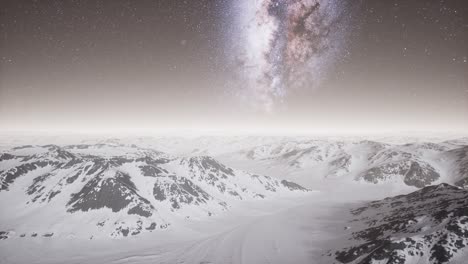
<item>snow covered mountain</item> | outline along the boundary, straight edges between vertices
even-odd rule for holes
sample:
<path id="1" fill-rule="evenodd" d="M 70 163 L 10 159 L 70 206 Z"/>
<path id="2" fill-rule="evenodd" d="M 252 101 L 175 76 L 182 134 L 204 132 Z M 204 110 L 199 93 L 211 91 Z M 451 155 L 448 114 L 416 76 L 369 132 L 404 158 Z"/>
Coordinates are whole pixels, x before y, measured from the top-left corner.
<path id="1" fill-rule="evenodd" d="M 336 141 L 304 139 L 303 140 L 282 138 L 277 141 L 262 145 L 253 146 L 227 153 L 220 154 L 216 157 L 226 163 L 243 165 L 247 168 L 278 177 L 287 177 L 283 175 L 295 175 L 294 180 L 307 185 L 309 179 L 344 178 L 378 184 L 390 182 L 420 188 L 430 185 L 446 182 L 460 186 L 464 186 L 468 178 L 467 167 L 467 146 L 458 144 L 465 141 L 455 141 L 434 143 L 430 142 L 424 142 L 401 144 L 392 144 L 366 140 L 349 141 L 341 140 Z"/>
<path id="2" fill-rule="evenodd" d="M 455 149 L 448 151 L 447 155 L 450 162 L 450 167 L 452 175 L 454 175 L 455 185 L 465 188 L 468 188 L 468 146 L 463 146 L 465 147 Z"/>
<path id="3" fill-rule="evenodd" d="M 119 156 L 124 156 L 132 147 L 136 147 L 142 151 L 146 149 L 157 149 L 176 157 L 185 156 L 209 156 L 229 166 L 258 174 L 271 176 L 281 179 L 297 182 L 312 189 L 321 179 L 343 179 L 377 184 L 382 183 L 391 183 L 419 188 L 426 186 L 445 182 L 459 186 L 464 186 L 468 178 L 466 154 L 466 138 L 448 140 L 420 141 L 404 143 L 404 141 L 385 138 L 386 142 L 401 142 L 397 144 L 360 138 L 335 138 L 283 137 L 269 137 L 247 136 L 245 137 L 157 137 L 113 138 L 108 139 L 96 138 L 80 140 L 73 144 L 61 144 L 70 147 L 80 147 L 81 153 L 87 154 L 85 146 L 100 146 L 102 149 L 91 148 L 91 150 L 105 155 L 106 144 L 116 146 L 112 151 L 121 152 Z M 73 154 L 79 149 L 74 149 Z"/>
<path id="4" fill-rule="evenodd" d="M 0 143 L 0 263 L 32 263 L 40 254 L 40 263 L 63 263 L 65 259 L 76 263 L 241 263 L 463 263 L 468 242 L 467 207 L 467 182 L 467 147 L 465 139 L 424 142 L 380 141 L 360 138 L 344 139 L 272 137 L 106 138 L 96 136 L 92 138 L 35 138 L 31 140 L 12 137 Z M 77 246 L 87 251 L 85 255 L 75 250 Z M 315 190 L 310 192 L 302 186 Z"/>
<path id="5" fill-rule="evenodd" d="M 456 261 L 466 260 L 467 254 L 465 249 L 468 245 L 468 191 L 463 189 L 446 184 L 442 184 L 434 186 L 430 186 L 406 195 L 402 195 L 368 203 L 364 206 L 351 211 L 355 218 L 343 229 L 350 234 L 346 246 L 342 249 L 329 251 L 327 254 L 342 263 L 452 263 Z"/>
<path id="6" fill-rule="evenodd" d="M 0 155 L 0 197 L 2 212 L 0 224 L 3 238 L 10 236 L 36 236 L 40 233 L 45 236 L 68 235 L 72 236 L 109 234 L 113 237 L 129 236 L 158 229 L 164 229 L 185 219 L 200 219 L 221 213 L 243 201 L 259 200 L 306 193 L 307 189 L 288 181 L 280 181 L 267 176 L 248 173 L 228 167 L 209 156 L 175 157 L 150 149 L 128 146 L 108 142 L 97 144 L 84 144 L 60 146 L 54 145 L 33 146 L 29 145 L 14 148 Z M 82 222 L 88 223 L 91 228 L 83 228 Z"/>

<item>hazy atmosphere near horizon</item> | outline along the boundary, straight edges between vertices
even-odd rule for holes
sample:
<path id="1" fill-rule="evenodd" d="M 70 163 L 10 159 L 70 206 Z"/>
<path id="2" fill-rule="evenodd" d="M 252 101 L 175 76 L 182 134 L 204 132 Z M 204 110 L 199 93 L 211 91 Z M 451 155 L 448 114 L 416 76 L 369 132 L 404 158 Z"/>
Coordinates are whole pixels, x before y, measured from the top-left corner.
<path id="1" fill-rule="evenodd" d="M 340 0 L 316 1 L 246 0 L 236 1 L 221 0 L 93 1 L 7 1 L 0 2 L 0 130 L 45 130 L 94 131 L 184 129 L 240 131 L 282 129 L 289 131 L 394 131 L 438 131 L 467 132 L 468 126 L 468 2 L 463 0 L 441 1 L 418 0 L 414 1 Z"/>
<path id="2" fill-rule="evenodd" d="M 0 264 L 397 264 L 468 264 L 468 0 L 0 0 Z"/>

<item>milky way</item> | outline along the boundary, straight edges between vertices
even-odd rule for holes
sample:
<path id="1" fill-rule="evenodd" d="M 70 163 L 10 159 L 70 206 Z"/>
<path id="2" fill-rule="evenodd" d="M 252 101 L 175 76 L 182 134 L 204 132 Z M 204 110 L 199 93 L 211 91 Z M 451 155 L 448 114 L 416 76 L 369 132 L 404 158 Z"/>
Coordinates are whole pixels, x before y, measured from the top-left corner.
<path id="1" fill-rule="evenodd" d="M 343 1 L 333 0 L 243 0 L 236 3 L 233 7 L 236 11 L 235 20 L 229 41 L 239 80 L 243 83 L 235 89 L 237 95 L 256 107 L 268 112 L 273 110 L 274 106 L 282 101 L 289 92 L 297 88 L 312 89 L 318 86 L 330 69 L 331 65 L 339 58 L 344 49 L 347 34 L 350 26 L 347 22 L 350 15 Z"/>

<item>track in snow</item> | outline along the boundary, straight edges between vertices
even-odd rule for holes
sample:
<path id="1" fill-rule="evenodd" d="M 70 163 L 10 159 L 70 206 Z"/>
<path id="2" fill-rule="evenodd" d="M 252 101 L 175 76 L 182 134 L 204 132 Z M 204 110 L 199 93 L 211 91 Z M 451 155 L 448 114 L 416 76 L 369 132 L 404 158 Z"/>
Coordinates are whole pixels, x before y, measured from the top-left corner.
<path id="1" fill-rule="evenodd" d="M 339 236 L 336 227 L 345 225 L 345 218 L 336 218 L 337 211 L 346 212 L 345 208 L 325 206 L 321 206 L 316 202 L 307 204 L 270 215 L 260 217 L 231 229 L 199 240 L 155 248 L 151 254 L 133 255 L 111 260 L 112 264 L 130 263 L 185 263 L 189 264 L 212 263 L 240 263 L 244 264 L 275 263 L 315 263 L 322 256 L 324 247 L 330 246 Z"/>

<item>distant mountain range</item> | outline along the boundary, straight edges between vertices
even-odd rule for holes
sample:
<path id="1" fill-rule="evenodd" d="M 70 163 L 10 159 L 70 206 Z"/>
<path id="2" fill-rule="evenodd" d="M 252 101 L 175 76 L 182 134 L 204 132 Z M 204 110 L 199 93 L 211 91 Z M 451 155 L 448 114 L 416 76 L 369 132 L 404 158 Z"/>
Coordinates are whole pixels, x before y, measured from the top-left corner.
<path id="1" fill-rule="evenodd" d="M 10 228 L 20 235 L 33 236 L 39 232 L 32 227 L 43 224 L 37 227 L 45 234 L 53 234 L 63 231 L 58 225 L 73 229 L 73 219 L 76 223 L 85 221 L 95 226 L 86 232 L 91 236 L 99 230 L 114 237 L 128 236 L 154 230 L 168 228 L 176 219 L 193 217 L 197 218 L 208 217 L 230 209 L 233 202 L 268 199 L 285 195 L 295 195 L 308 192 L 308 190 L 292 182 L 277 180 L 267 176 L 253 174 L 228 167 L 209 156 L 175 157 L 154 150 L 128 146 L 105 144 L 83 145 L 62 146 L 52 145 L 35 146 L 27 145 L 14 148 L 0 155 L 0 199 L 9 203 L 2 205 L 2 210 L 13 215 L 26 216 L 36 224 L 27 221 L 19 226 L 13 216 Z M 42 219 L 46 212 L 56 212 L 66 222 L 54 223 L 55 219 Z M 8 222 L 2 222 L 3 229 L 9 229 Z M 4 238 L 12 234 L 2 230 Z"/>
<path id="2" fill-rule="evenodd" d="M 286 138 L 275 142 L 242 148 L 231 152 L 219 154 L 219 159 L 229 162 L 233 161 L 237 164 L 244 162 L 248 164 L 257 164 L 255 169 L 276 176 L 274 171 L 280 171 L 284 174 L 304 175 L 300 177 L 329 178 L 344 178 L 373 183 L 393 182 L 420 188 L 431 185 L 445 182 L 462 187 L 468 187 L 468 147 L 463 139 L 436 143 L 425 142 L 402 144 L 391 144 L 365 140 L 359 141 L 295 140 Z M 209 148 L 203 152 L 212 153 Z M 302 179 L 305 183 L 308 179 Z"/>

